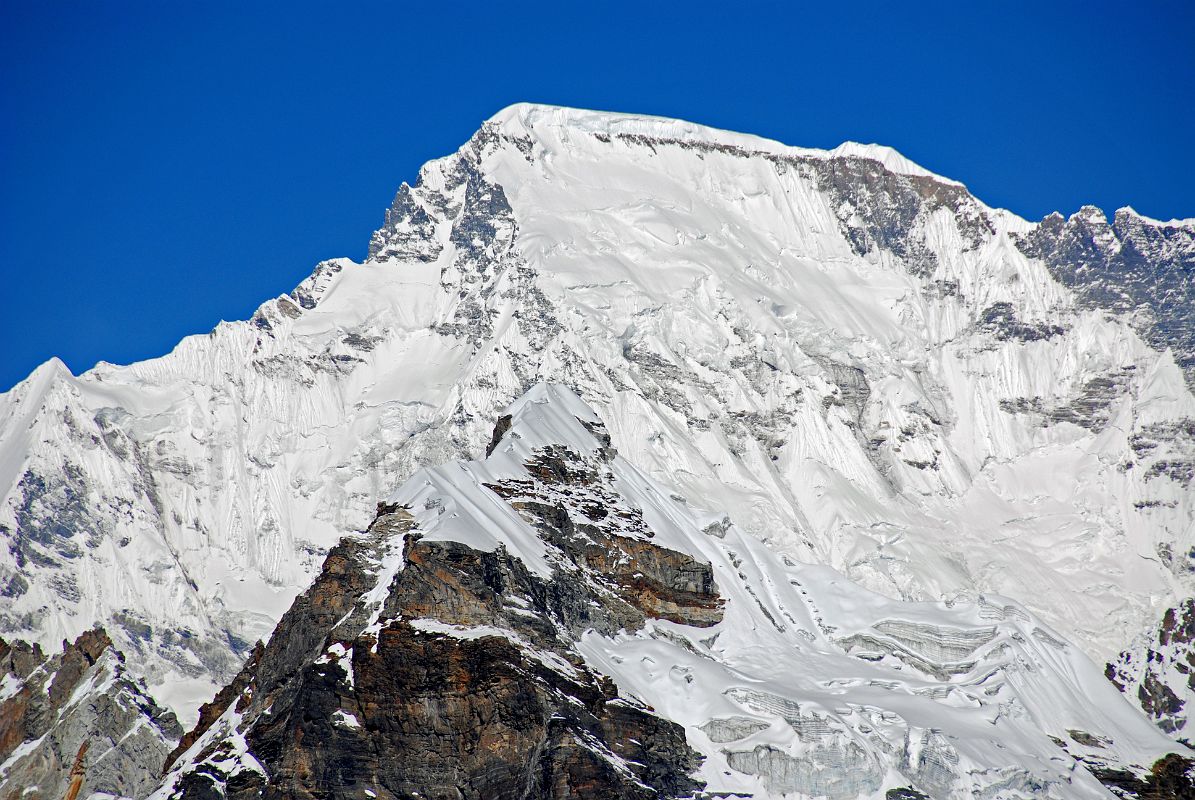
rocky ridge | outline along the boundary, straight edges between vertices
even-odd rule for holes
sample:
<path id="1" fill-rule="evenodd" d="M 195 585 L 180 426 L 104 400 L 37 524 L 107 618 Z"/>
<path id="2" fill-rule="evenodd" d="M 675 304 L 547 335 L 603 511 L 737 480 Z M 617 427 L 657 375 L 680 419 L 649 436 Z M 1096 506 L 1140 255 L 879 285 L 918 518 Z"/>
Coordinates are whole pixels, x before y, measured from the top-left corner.
<path id="1" fill-rule="evenodd" d="M 1067 219 L 1056 212 L 1016 243 L 1028 255 L 1041 258 L 1058 281 L 1076 290 L 1083 305 L 1115 312 L 1139 314 L 1137 323 L 1150 343 L 1159 350 L 1172 348 L 1190 386 L 1195 384 L 1195 225 L 1189 220 L 1164 223 L 1142 217 L 1128 207 L 1117 210 L 1111 222 L 1096 207 L 1086 206 Z"/>
<path id="2" fill-rule="evenodd" d="M 183 732 L 172 713 L 162 708 L 148 695 L 145 685 L 127 673 L 124 656 L 114 649 L 106 633 L 98 628 L 80 635 L 73 643 L 62 642 L 62 652 L 48 657 L 37 644 L 0 640 L 0 671 L 4 672 L 0 692 L 0 797 L 27 800 L 57 800 L 64 795 L 77 754 L 81 756 L 89 796 L 145 797 L 157 784 L 157 768 Z"/>
<path id="3" fill-rule="evenodd" d="M 602 447 L 583 455 L 560 445 L 537 448 L 525 465 L 526 477 L 485 485 L 537 532 L 553 565 L 550 574 L 539 574 L 501 545 L 491 551 L 425 536 L 403 503 L 383 503 L 366 533 L 346 538 L 333 549 L 316 581 L 284 616 L 276 632 L 182 746 L 183 766 L 170 778 L 171 797 L 255 797 L 266 790 L 289 797 L 647 797 L 688 795 L 699 786 L 688 775 L 700 762 L 678 726 L 650 713 L 642 703 L 622 697 L 609 677 L 593 671 L 572 645 L 584 632 L 640 631 L 649 617 L 704 627 L 721 621 L 720 602 L 708 565 L 653 543 L 641 516 L 608 488 L 609 437 Z"/>

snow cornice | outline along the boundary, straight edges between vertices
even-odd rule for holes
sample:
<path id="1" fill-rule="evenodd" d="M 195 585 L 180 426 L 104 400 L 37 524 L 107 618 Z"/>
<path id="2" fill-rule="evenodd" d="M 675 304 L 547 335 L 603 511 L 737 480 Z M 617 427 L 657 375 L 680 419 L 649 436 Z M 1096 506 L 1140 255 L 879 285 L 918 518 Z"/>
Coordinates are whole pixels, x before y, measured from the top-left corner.
<path id="1" fill-rule="evenodd" d="M 486 122 L 511 135 L 535 137 L 536 130 L 542 128 L 557 128 L 593 134 L 619 135 L 627 134 L 685 141 L 711 143 L 778 155 L 818 159 L 845 158 L 862 158 L 878 162 L 890 172 L 932 179 L 949 185 L 962 186 L 960 182 L 936 174 L 914 163 L 892 148 L 876 144 L 865 144 L 848 141 L 831 150 L 792 146 L 767 138 L 709 127 L 686 121 L 656 116 L 600 111 L 527 103 L 517 103 L 504 108 Z"/>

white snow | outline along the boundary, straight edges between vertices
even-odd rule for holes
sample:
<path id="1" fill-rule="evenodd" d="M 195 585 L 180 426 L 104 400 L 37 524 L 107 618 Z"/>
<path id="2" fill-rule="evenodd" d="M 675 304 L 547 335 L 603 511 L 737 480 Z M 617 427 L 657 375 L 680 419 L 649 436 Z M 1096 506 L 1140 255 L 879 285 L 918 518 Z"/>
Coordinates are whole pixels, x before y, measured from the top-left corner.
<path id="1" fill-rule="evenodd" d="M 1135 209 L 1130 206 L 1124 206 L 1118 211 L 1126 211 L 1138 219 L 1148 224 L 1160 227 L 1175 227 L 1180 228 L 1195 227 L 1195 217 L 1182 219 L 1174 218 L 1168 221 L 1158 220 L 1139 213 Z"/>
<path id="2" fill-rule="evenodd" d="M 339 709 L 331 715 L 334 724 L 349 728 L 362 728 L 361 724 L 355 715 L 342 709 Z"/>
<path id="3" fill-rule="evenodd" d="M 709 142 L 733 146 L 760 153 L 825 158 L 845 156 L 864 158 L 877 161 L 890 171 L 902 174 L 929 177 L 953 185 L 962 185 L 933 173 L 907 159 L 895 150 L 883 145 L 846 142 L 829 151 L 792 146 L 757 136 L 712 128 L 698 124 L 669 118 L 522 103 L 516 103 L 498 112 L 489 120 L 504 131 L 513 135 L 541 135 L 544 128 L 552 128 L 562 139 L 578 132 L 608 134 L 632 134 L 688 141 Z"/>
<path id="4" fill-rule="evenodd" d="M 0 681 L 0 703 L 15 695 L 20 689 L 23 684 L 22 680 L 12 673 L 6 673 Z"/>

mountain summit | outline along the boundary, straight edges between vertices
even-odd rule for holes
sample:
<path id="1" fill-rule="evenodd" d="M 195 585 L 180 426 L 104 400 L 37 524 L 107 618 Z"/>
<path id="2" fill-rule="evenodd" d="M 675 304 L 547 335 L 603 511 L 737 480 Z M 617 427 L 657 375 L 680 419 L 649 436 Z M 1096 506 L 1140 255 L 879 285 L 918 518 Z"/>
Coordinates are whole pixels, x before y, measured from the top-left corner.
<path id="1" fill-rule="evenodd" d="M 495 115 L 456 153 L 425 165 L 413 185 L 402 184 L 364 263 L 325 261 L 293 291 L 263 304 L 252 317 L 182 341 L 169 356 L 124 367 L 102 364 L 78 378 L 50 361 L 0 400 L 0 632 L 53 651 L 100 625 L 145 690 L 192 728 L 199 707 L 255 658 L 345 534 L 376 526 L 377 505 L 423 469 L 470 458 L 506 441 L 492 427 L 507 406 L 540 384 L 564 385 L 600 419 L 625 462 L 778 558 L 835 570 L 865 597 L 966 609 L 995 596 L 1098 665 L 1164 734 L 1185 737 L 1192 697 L 1187 601 L 1195 595 L 1195 223 L 1153 221 L 1122 208 L 1110 221 L 1095 208 L 1034 223 L 977 201 L 962 184 L 933 175 L 886 148 L 849 144 L 831 151 L 808 150 L 671 120 L 519 104 Z M 593 676 L 622 674 L 594 660 Z M 687 750 L 668 769 L 683 774 Z"/>

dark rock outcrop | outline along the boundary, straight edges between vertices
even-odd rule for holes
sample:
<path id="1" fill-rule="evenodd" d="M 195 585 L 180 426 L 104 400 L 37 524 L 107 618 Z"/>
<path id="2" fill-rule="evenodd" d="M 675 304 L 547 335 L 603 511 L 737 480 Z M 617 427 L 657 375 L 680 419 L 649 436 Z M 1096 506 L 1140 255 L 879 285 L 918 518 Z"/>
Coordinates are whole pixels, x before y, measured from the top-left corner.
<path id="1" fill-rule="evenodd" d="M 1047 339 L 1065 334 L 1065 329 L 1058 325 L 1043 322 L 1029 323 L 1020 320 L 1012 303 L 999 301 L 984 309 L 980 316 L 978 327 L 994 336 L 1001 341 L 1012 340 L 1026 342 Z"/>
<path id="2" fill-rule="evenodd" d="M 1121 691 L 1132 695 L 1143 710 L 1163 731 L 1188 738 L 1190 717 L 1187 700 L 1195 691 L 1195 599 L 1189 599 L 1178 606 L 1166 610 L 1161 622 L 1144 645 L 1121 653 L 1115 662 L 1106 665 L 1105 674 Z"/>
<path id="3" fill-rule="evenodd" d="M 489 551 L 423 534 L 408 509 L 380 503 L 376 520 L 364 534 L 347 537 L 331 551 L 318 578 L 284 616 L 270 641 L 251 658 L 240 675 L 205 711 L 168 781 L 178 798 L 318 797 L 463 798 L 672 797 L 691 795 L 702 786 L 690 777 L 701 758 L 686 743 L 683 727 L 657 716 L 587 664 L 573 645 L 585 631 L 636 631 L 651 617 L 702 627 L 721 620 L 721 602 L 709 565 L 655 543 L 641 512 L 621 500 L 607 466 L 614 453 L 600 423 L 584 425 L 598 442 L 594 452 L 582 455 L 563 446 L 541 447 L 525 465 L 525 475 L 488 486 L 528 523 L 549 550 L 550 574 L 532 568 L 501 546 Z M 500 420 L 488 452 L 493 453 L 510 427 Z"/>
<path id="4" fill-rule="evenodd" d="M 1099 768 L 1091 768 L 1091 772 L 1118 797 L 1130 800 L 1186 800 L 1195 796 L 1195 760 L 1173 753 L 1157 761 L 1147 775 L 1139 776 L 1126 770 Z"/>

